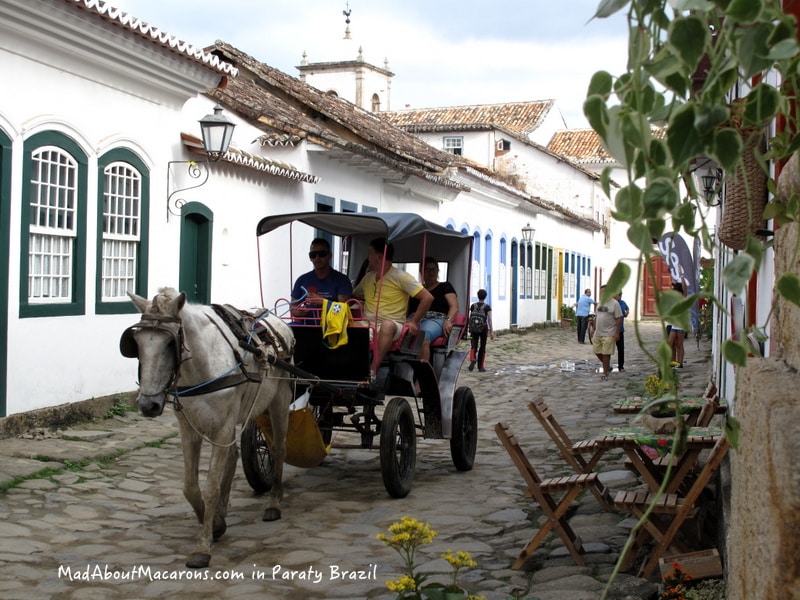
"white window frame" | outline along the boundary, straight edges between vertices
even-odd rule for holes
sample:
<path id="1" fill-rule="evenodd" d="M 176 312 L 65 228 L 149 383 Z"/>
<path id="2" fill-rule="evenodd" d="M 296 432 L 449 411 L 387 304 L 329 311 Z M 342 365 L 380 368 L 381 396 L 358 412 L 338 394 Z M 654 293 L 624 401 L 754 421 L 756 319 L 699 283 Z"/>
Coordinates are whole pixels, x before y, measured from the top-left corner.
<path id="1" fill-rule="evenodd" d="M 461 156 L 463 155 L 464 143 L 464 136 L 443 136 L 443 150 L 446 152 Z"/>
<path id="2" fill-rule="evenodd" d="M 105 166 L 103 174 L 103 226 L 101 292 L 101 301 L 118 301 L 127 299 L 127 292 L 136 290 L 138 267 L 138 248 L 141 238 L 142 175 L 135 167 L 124 161 L 114 161 Z"/>
<path id="3" fill-rule="evenodd" d="M 33 173 L 31 179 L 31 199 L 28 205 L 32 215 L 29 227 L 28 276 L 27 300 L 31 304 L 58 304 L 72 301 L 73 275 L 72 268 L 77 237 L 78 203 L 78 182 L 79 170 L 78 163 L 70 153 L 55 145 L 43 145 L 32 152 Z"/>

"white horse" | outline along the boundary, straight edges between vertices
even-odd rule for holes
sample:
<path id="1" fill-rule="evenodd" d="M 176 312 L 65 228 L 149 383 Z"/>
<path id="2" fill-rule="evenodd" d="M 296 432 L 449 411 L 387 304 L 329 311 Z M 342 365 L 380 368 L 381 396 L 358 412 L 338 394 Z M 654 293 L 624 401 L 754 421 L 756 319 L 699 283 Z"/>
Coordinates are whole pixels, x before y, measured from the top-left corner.
<path id="1" fill-rule="evenodd" d="M 139 359 L 139 392 L 136 403 L 145 417 L 156 417 L 162 414 L 168 394 L 175 398 L 175 413 L 179 422 L 185 471 L 183 491 L 202 526 L 197 545 L 187 560 L 186 567 L 205 568 L 210 563 L 212 539 L 217 540 L 225 531 L 228 500 L 237 460 L 236 425 L 266 412 L 270 414 L 273 431 L 273 445 L 270 453 L 274 463 L 274 482 L 268 494 L 263 520 L 272 521 L 281 518 L 282 479 L 289 405 L 292 399 L 292 390 L 287 373 L 267 360 L 267 355 L 290 360 L 294 342 L 292 332 L 283 321 L 271 314 L 262 319 L 268 332 L 267 343 L 257 342 L 266 352 L 259 358 L 239 347 L 238 340 L 212 307 L 186 303 L 186 295 L 171 288 L 162 288 L 152 301 L 129 293 L 134 304 L 142 314 L 141 321 L 123 333 L 120 343 L 121 354 Z M 200 451 L 203 440 L 213 445 L 205 491 L 201 492 L 198 476 Z"/>

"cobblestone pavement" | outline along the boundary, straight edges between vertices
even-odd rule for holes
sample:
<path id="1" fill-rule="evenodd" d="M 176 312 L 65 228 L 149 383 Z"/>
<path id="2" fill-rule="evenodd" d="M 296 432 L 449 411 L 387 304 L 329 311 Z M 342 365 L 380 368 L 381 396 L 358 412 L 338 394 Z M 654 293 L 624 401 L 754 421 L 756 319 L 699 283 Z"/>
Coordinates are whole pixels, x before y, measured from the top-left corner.
<path id="1" fill-rule="evenodd" d="M 525 404 L 543 395 L 572 439 L 582 439 L 626 420 L 610 410 L 615 399 L 640 393 L 644 379 L 654 371 L 635 339 L 633 323 L 628 323 L 626 371 L 601 382 L 590 345 L 578 345 L 574 330 L 549 329 L 504 335 L 489 343 L 486 373 L 463 371 L 458 384 L 472 387 L 479 407 L 479 446 L 474 470 L 463 473 L 454 470 L 446 440 L 419 440 L 414 488 L 406 499 L 391 499 L 383 488 L 377 451 L 334 449 L 321 466 L 306 470 L 288 467 L 282 521 L 261 522 L 264 501 L 251 491 L 238 465 L 233 487 L 226 535 L 214 545 L 211 569 L 195 571 L 184 568 L 184 559 L 194 546 L 199 527 L 181 491 L 182 466 L 176 421 L 170 413 L 151 421 L 132 413 L 46 435 L 34 435 L 0 440 L 0 483 L 16 482 L 0 498 L 0 597 L 7 599 L 52 598 L 277 598 L 344 599 L 392 597 L 384 582 L 401 574 L 401 559 L 375 537 L 405 514 L 429 523 L 439 535 L 419 551 L 421 569 L 443 583 L 450 568 L 439 555 L 447 549 L 469 551 L 479 564 L 460 579 L 464 587 L 489 599 L 583 600 L 599 598 L 632 522 L 623 515 L 603 512 L 592 494 L 582 494 L 570 522 L 588 550 L 586 567 L 575 566 L 557 536 L 551 536 L 519 572 L 509 568 L 533 534 L 542 513 L 523 496 L 524 483 L 492 431 L 497 421 L 509 422 L 532 461 L 548 476 L 570 473 Z M 708 378 L 708 344 L 687 340 L 685 368 L 680 371 L 681 388 L 685 394 L 702 393 Z M 656 584 L 623 573 L 614 581 L 609 598 L 651 599 Z M 637 484 L 622 466 L 621 454 L 608 453 L 599 468 L 610 488 Z M 655 322 L 644 322 L 640 328 L 647 347 L 652 348 L 661 330 Z M 562 371 L 562 361 L 575 362 L 575 371 Z"/>

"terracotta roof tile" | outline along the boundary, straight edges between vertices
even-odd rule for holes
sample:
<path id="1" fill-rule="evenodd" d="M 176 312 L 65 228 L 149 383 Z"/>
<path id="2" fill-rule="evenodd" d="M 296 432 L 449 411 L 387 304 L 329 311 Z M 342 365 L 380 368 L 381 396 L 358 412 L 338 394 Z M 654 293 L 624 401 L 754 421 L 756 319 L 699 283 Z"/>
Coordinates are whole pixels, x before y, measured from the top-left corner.
<path id="1" fill-rule="evenodd" d="M 553 100 L 536 101 L 433 108 L 414 109 L 380 112 L 380 116 L 396 126 L 413 133 L 440 131 L 476 130 L 498 128 L 522 135 L 527 136 L 537 128 L 554 104 Z"/>
<path id="2" fill-rule="evenodd" d="M 326 147 L 336 147 L 381 161 L 403 172 L 411 173 L 447 187 L 464 187 L 445 176 L 447 168 L 474 164 L 465 159 L 435 148 L 413 135 L 395 127 L 374 114 L 338 97 L 333 97 L 279 70 L 262 63 L 231 45 L 218 41 L 215 51 L 236 64 L 243 74 L 231 81 L 226 89 L 211 90 L 207 93 L 250 119 L 268 133 L 288 134 L 304 138 Z"/>
<path id="3" fill-rule="evenodd" d="M 597 134 L 593 129 L 572 129 L 557 131 L 553 136 L 547 147 L 552 152 L 578 164 L 595 163 L 616 163 L 616 160 L 603 147 Z"/>
<path id="4" fill-rule="evenodd" d="M 600 230 L 597 223 L 553 202 L 536 197 L 503 181 L 487 167 L 435 148 L 411 133 L 394 126 L 380 116 L 365 110 L 341 98 L 330 96 L 300 80 L 262 63 L 231 45 L 218 41 L 215 51 L 238 66 L 241 74 L 230 82 L 227 88 L 208 90 L 207 94 L 266 132 L 254 141 L 263 144 L 296 143 L 303 139 L 329 149 L 332 156 L 342 157 L 347 154 L 362 157 L 387 166 L 399 173 L 407 173 L 446 188 L 469 191 L 470 182 L 452 173 L 465 173 L 520 197 L 520 201 L 560 215 L 564 219 L 586 229 Z M 526 113 L 531 123 L 541 118 L 550 101 L 543 103 L 524 103 L 527 110 L 516 113 L 521 123 L 522 113 Z"/>

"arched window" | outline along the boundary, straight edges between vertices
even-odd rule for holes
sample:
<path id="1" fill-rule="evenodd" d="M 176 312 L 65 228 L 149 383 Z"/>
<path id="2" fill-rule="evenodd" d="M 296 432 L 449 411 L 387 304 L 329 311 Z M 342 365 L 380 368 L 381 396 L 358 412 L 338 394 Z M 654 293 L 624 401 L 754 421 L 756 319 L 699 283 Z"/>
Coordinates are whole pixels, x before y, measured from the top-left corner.
<path id="1" fill-rule="evenodd" d="M 379 112 L 381 109 L 381 105 L 380 98 L 377 94 L 373 94 L 371 100 L 372 112 Z"/>
<path id="2" fill-rule="evenodd" d="M 477 291 L 482 288 L 483 283 L 481 257 L 481 236 L 480 232 L 476 230 L 473 234 L 473 255 L 472 262 L 471 285 L 471 294 L 473 302 L 477 300 Z"/>
<path id="3" fill-rule="evenodd" d="M 20 277 L 20 317 L 85 314 L 85 285 L 87 164 L 86 156 L 74 141 L 60 133 L 44 132 L 27 139 L 24 145 L 23 188 L 23 205 L 28 208 L 22 212 L 21 254 L 28 259 L 22 261 Z"/>
<path id="4" fill-rule="evenodd" d="M 498 286 L 498 299 L 506 299 L 507 281 L 507 241 L 505 237 L 500 238 L 499 250 L 500 256 L 499 255 L 498 274 L 497 278 Z"/>
<path id="5" fill-rule="evenodd" d="M 146 165 L 133 153 L 124 149 L 114 149 L 99 159 L 98 174 L 99 193 L 98 207 L 101 229 L 98 241 L 98 272 L 99 284 L 96 309 L 98 313 L 129 312 L 132 306 L 127 297 L 128 291 L 146 295 L 147 267 L 147 219 L 149 207 L 149 177 Z"/>
<path id="6" fill-rule="evenodd" d="M 493 277 L 493 247 L 492 240 L 493 240 L 491 232 L 487 232 L 484 239 L 485 246 L 484 249 L 484 283 L 483 287 L 487 290 L 487 297 L 491 300 L 493 297 L 492 281 Z"/>

